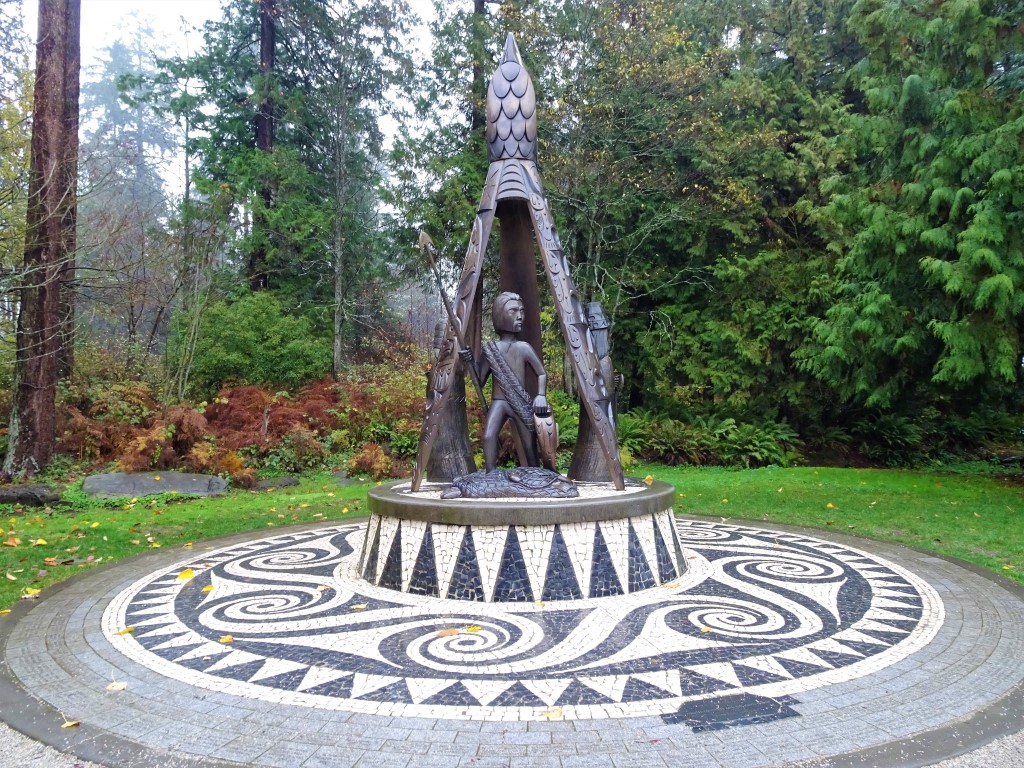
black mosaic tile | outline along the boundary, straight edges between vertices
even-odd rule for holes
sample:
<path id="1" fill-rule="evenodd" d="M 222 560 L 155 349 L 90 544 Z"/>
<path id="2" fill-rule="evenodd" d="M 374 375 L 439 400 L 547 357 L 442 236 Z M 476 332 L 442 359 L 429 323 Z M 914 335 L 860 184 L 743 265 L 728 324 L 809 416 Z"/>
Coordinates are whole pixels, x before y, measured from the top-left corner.
<path id="1" fill-rule="evenodd" d="M 844 654 L 820 649 L 812 648 L 811 651 L 834 667 L 843 667 L 859 661 L 861 657 L 852 654 Z"/>
<path id="2" fill-rule="evenodd" d="M 383 568 L 379 582 L 379 586 L 400 591 L 402 584 L 402 526 L 400 521 L 398 526 Z"/>
<path id="3" fill-rule="evenodd" d="M 439 593 L 438 578 L 433 543 L 432 526 L 429 522 L 425 528 L 423 536 L 414 566 L 408 591 L 411 594 L 438 597 Z"/>
<path id="4" fill-rule="evenodd" d="M 596 691 L 578 680 L 574 680 L 561 695 L 556 702 L 556 706 L 585 705 L 603 704 L 614 703 L 614 700 Z"/>
<path id="5" fill-rule="evenodd" d="M 686 560 L 681 547 L 678 534 L 677 526 L 673 525 L 671 529 L 671 535 L 672 543 L 678 565 L 677 571 L 681 574 L 686 568 Z"/>
<path id="6" fill-rule="evenodd" d="M 469 706 L 477 706 L 479 702 L 460 681 L 426 699 L 421 703 L 428 705 Z"/>
<path id="7" fill-rule="evenodd" d="M 493 602 L 533 602 L 533 593 L 518 537 L 514 526 L 509 525 L 496 581 Z"/>
<path id="8" fill-rule="evenodd" d="M 353 677 L 350 675 L 307 688 L 304 692 L 313 695 L 317 695 L 335 698 L 350 698 L 353 685 Z"/>
<path id="9" fill-rule="evenodd" d="M 241 681 L 246 681 L 262 669 L 265 660 L 257 660 L 248 663 L 231 666 L 215 670 L 209 673 L 221 678 L 226 678 Z M 220 659 L 214 659 L 212 663 L 214 664 Z"/>
<path id="10" fill-rule="evenodd" d="M 379 553 L 380 537 L 380 524 L 378 523 L 375 528 L 374 533 L 368 554 L 365 560 L 362 577 L 366 580 L 376 584 L 375 576 L 377 569 Z"/>
<path id="11" fill-rule="evenodd" d="M 472 535 L 471 527 L 467 526 L 463 538 L 447 594 L 448 599 L 479 601 L 484 601 L 483 587 Z"/>
<path id="12" fill-rule="evenodd" d="M 541 600 L 546 601 L 582 599 L 583 594 L 577 579 L 560 526 L 556 525 L 554 529 L 551 550 L 549 556 Z"/>
<path id="13" fill-rule="evenodd" d="M 795 678 L 805 677 L 810 675 L 814 675 L 827 670 L 827 667 L 807 663 L 779 656 L 772 657 Z"/>
<path id="14" fill-rule="evenodd" d="M 874 644 L 845 639 L 841 642 L 846 646 L 867 656 L 874 655 L 887 649 L 890 645 L 884 645 Z"/>
<path id="15" fill-rule="evenodd" d="M 636 592 L 656 586 L 657 582 L 652 571 L 632 522 L 630 520 L 628 539 L 628 575 L 629 581 L 628 588 L 630 592 Z"/>
<path id="16" fill-rule="evenodd" d="M 907 636 L 905 632 L 885 632 L 880 630 L 870 629 L 858 629 L 858 631 L 870 637 L 875 638 L 891 646 L 902 640 Z"/>
<path id="17" fill-rule="evenodd" d="M 675 694 L 669 691 L 650 684 L 645 681 L 630 677 L 624 688 L 622 698 L 622 702 L 648 701 L 674 697 Z"/>
<path id="18" fill-rule="evenodd" d="M 398 703 L 411 704 L 412 700 L 407 686 L 404 680 L 400 680 L 396 682 L 358 697 L 357 700 L 364 701 L 389 702 Z"/>
<path id="19" fill-rule="evenodd" d="M 521 683 L 521 682 L 517 682 L 491 702 L 490 706 L 503 707 L 513 706 L 514 707 L 541 707 L 546 706 L 542 700 L 529 690 Z"/>
<path id="20" fill-rule="evenodd" d="M 660 528 L 652 515 L 651 522 L 654 532 L 655 546 L 659 579 L 659 583 L 665 583 L 673 580 L 678 577 L 678 572 L 672 562 L 668 548 L 661 533 Z"/>
<path id="21" fill-rule="evenodd" d="M 593 598 L 620 595 L 624 593 L 610 556 L 599 522 L 595 528 L 592 565 L 589 582 L 590 584 L 589 597 Z"/>
<path id="22" fill-rule="evenodd" d="M 750 686 L 783 681 L 789 679 L 784 676 L 741 664 L 732 664 L 733 668 L 742 686 Z"/>

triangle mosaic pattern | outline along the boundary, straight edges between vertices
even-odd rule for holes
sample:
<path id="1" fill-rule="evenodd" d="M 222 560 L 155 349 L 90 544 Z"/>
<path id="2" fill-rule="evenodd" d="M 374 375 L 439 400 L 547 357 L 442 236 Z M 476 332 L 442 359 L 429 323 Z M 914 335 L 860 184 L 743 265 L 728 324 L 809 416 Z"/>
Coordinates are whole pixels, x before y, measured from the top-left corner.
<path id="1" fill-rule="evenodd" d="M 927 642 L 942 622 L 942 602 L 927 584 L 895 565 L 857 551 L 807 537 L 703 522 L 682 522 L 668 541 L 656 522 L 640 523 L 608 536 L 597 524 L 569 531 L 554 525 L 541 558 L 536 549 L 528 556 L 516 527 L 466 533 L 454 549 L 454 563 L 435 559 L 444 535 L 425 523 L 419 529 L 367 532 L 364 526 L 340 526 L 231 548 L 145 579 L 117 597 L 104 615 L 104 630 L 114 646 L 139 662 L 192 683 L 244 695 L 314 706 L 324 700 L 359 711 L 440 717 L 481 707 L 481 716 L 537 718 L 553 708 L 591 718 L 674 713 L 720 697 L 743 695 L 782 697 L 882 668 Z M 676 540 L 684 557 L 706 564 L 667 588 L 624 593 L 621 588 L 665 579 Z M 578 593 L 605 590 L 609 596 L 547 603 L 559 583 Z M 436 598 L 461 593 L 503 595 L 502 605 Z M 406 588 L 406 593 L 371 586 L 354 577 L 360 571 Z M 352 545 L 363 537 L 383 555 L 360 562 Z M 616 564 L 607 542 L 613 535 L 628 556 Z M 756 585 L 758 596 L 776 592 L 779 598 L 751 597 L 743 582 Z M 496 564 L 489 578 L 481 573 L 480 559 Z M 572 554 L 590 546 L 582 568 Z M 177 577 L 187 567 L 196 573 L 190 581 Z M 231 627 L 232 643 L 221 642 L 225 626 Z"/>
<path id="2" fill-rule="evenodd" d="M 633 593 L 675 580 L 683 571 L 680 548 L 672 522 L 672 511 L 667 511 L 630 518 L 598 522 L 524 526 L 462 526 L 374 516 L 369 525 L 365 555 L 360 564 L 361 577 L 378 586 L 419 595 L 443 596 L 448 599 L 493 602 L 531 602 L 603 597 Z"/>

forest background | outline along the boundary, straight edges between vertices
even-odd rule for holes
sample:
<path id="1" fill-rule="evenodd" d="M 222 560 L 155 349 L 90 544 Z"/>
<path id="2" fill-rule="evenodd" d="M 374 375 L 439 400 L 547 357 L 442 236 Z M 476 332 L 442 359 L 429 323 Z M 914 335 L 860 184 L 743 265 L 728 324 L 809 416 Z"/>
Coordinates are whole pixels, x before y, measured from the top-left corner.
<path id="1" fill-rule="evenodd" d="M 56 402 L 54 476 L 115 462 L 120 469 L 182 468 L 226 474 L 244 486 L 256 476 L 339 466 L 378 477 L 405 473 L 417 443 L 434 321 L 443 316 L 416 243 L 420 228 L 434 238 L 445 274 L 458 275 L 486 168 L 482 99 L 507 31 L 515 33 L 539 93 L 541 173 L 580 295 L 601 302 L 613 323 L 613 361 L 624 378 L 619 429 L 626 460 L 754 466 L 800 462 L 892 465 L 1021 454 L 1024 288 L 1024 1 L 959 0 L 555 1 L 436 3 L 429 52 L 413 44 L 413 12 L 403 0 L 228 0 L 192 55 L 162 55 L 151 31 L 130 29 L 82 83 L 75 262 L 64 284 L 74 310 Z M 15 0 L 0 0 L 0 275 L 0 418 L 11 411 L 21 291 L 29 279 L 24 260 L 33 81 Z M 575 412 L 553 315 L 545 316 L 547 365 L 565 390 L 554 402 L 566 445 L 574 440 Z M 163 159 L 176 152 L 184 156 L 185 181 L 175 189 L 160 173 Z"/>

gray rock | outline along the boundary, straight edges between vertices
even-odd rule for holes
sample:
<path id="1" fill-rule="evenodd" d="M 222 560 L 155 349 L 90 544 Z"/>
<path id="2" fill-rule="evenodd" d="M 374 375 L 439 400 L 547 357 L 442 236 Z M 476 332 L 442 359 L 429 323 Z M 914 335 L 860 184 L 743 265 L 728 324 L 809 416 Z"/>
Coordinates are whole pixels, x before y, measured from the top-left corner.
<path id="1" fill-rule="evenodd" d="M 223 494 L 227 488 L 227 481 L 217 476 L 169 471 L 155 471 L 142 473 L 113 473 L 90 476 L 83 483 L 83 492 L 92 497 L 102 498 L 139 497 L 171 492 L 199 496 L 209 496 Z"/>
<path id="2" fill-rule="evenodd" d="M 0 487 L 0 504 L 9 504 L 33 506 L 41 506 L 60 502 L 60 495 L 49 487 L 41 485 L 5 485 Z"/>

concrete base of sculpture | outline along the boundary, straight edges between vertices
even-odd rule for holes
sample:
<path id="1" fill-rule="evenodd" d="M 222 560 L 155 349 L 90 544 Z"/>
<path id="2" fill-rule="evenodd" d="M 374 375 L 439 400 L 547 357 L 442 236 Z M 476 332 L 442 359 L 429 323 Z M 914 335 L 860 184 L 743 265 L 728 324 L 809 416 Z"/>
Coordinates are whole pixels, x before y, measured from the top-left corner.
<path id="1" fill-rule="evenodd" d="M 672 510 L 674 488 L 667 483 L 628 481 L 624 491 L 615 491 L 610 484 L 580 484 L 580 498 L 543 500 L 535 499 L 440 499 L 446 485 L 424 485 L 420 492 L 410 493 L 408 481 L 382 486 L 369 491 L 370 518 L 359 565 L 362 578 L 377 586 L 409 593 L 451 599 L 493 602 L 528 602 L 582 599 L 634 593 L 676 580 L 687 568 L 676 532 Z"/>

